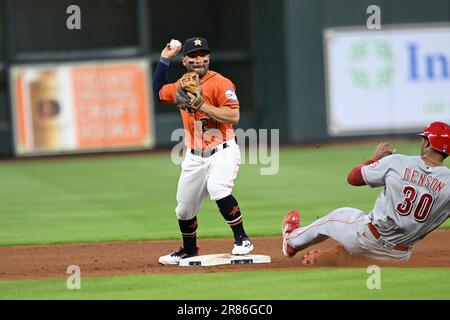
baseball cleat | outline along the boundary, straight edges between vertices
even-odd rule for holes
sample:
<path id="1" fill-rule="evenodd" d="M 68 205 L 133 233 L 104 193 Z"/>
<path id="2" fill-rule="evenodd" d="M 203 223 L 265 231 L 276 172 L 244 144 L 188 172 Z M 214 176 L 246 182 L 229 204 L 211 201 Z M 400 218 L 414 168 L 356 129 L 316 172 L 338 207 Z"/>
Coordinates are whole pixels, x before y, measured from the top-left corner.
<path id="1" fill-rule="evenodd" d="M 180 261 L 181 260 L 187 258 L 193 257 L 198 255 L 198 247 L 197 249 L 194 253 L 190 253 L 186 252 L 184 248 L 180 247 L 178 251 L 176 251 L 164 256 L 161 256 L 158 261 L 160 264 L 167 265 L 178 265 Z"/>
<path id="2" fill-rule="evenodd" d="M 233 255 L 245 255 L 253 251 L 254 247 L 249 238 L 244 238 L 241 240 L 236 240 L 233 247 L 232 252 Z"/>
<path id="3" fill-rule="evenodd" d="M 287 257 L 293 257 L 299 250 L 296 249 L 288 244 L 288 237 L 292 232 L 300 227 L 300 215 L 298 211 L 294 210 L 290 210 L 285 216 L 283 220 L 282 227 L 282 233 L 283 237 L 282 248 L 283 254 Z"/>

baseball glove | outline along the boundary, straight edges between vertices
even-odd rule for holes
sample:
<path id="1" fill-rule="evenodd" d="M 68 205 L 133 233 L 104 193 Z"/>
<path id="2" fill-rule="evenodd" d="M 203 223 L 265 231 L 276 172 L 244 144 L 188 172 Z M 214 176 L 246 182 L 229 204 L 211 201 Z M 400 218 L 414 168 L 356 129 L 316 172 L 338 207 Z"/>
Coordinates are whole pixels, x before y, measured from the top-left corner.
<path id="1" fill-rule="evenodd" d="M 176 105 L 179 109 L 189 113 L 193 113 L 197 112 L 204 103 L 204 98 L 198 74 L 194 72 L 188 72 L 183 75 L 180 80 L 176 96 Z"/>

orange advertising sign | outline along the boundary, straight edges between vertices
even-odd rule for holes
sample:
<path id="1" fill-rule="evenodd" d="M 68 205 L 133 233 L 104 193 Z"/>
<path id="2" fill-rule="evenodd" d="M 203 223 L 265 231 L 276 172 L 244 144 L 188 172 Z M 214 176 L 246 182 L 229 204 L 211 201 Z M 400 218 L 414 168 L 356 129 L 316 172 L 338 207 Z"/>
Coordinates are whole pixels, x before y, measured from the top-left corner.
<path id="1" fill-rule="evenodd" d="M 51 154 L 65 152 L 80 152 L 110 150 L 123 150 L 149 148 L 154 145 L 153 126 L 153 111 L 149 97 L 148 62 L 144 60 L 129 60 L 125 61 L 29 66 L 17 66 L 12 68 L 13 102 L 16 155 L 35 154 Z"/>

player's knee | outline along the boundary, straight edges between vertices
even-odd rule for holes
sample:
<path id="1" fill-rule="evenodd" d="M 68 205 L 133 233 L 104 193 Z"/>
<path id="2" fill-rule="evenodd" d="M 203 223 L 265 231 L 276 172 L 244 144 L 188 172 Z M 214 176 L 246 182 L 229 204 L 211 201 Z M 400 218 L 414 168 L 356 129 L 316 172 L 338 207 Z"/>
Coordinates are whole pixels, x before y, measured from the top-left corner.
<path id="1" fill-rule="evenodd" d="M 330 215 L 334 215 L 351 214 L 361 212 L 361 210 L 349 207 L 341 207 L 336 209 L 331 212 L 330 211 Z"/>
<path id="2" fill-rule="evenodd" d="M 226 197 L 226 196 L 230 195 L 232 190 L 231 187 L 224 184 L 208 184 L 207 188 L 211 198 L 211 200 L 216 201 Z"/>
<path id="3" fill-rule="evenodd" d="M 188 220 L 194 218 L 197 212 L 196 211 L 193 207 L 187 204 L 183 203 L 178 203 L 178 204 L 175 210 L 177 218 L 180 220 Z"/>

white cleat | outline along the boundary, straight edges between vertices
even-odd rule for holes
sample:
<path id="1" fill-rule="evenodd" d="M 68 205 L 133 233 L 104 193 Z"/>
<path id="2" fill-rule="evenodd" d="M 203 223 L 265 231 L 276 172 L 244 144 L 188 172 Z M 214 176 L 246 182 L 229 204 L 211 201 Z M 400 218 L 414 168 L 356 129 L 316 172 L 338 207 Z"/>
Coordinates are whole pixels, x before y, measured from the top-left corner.
<path id="1" fill-rule="evenodd" d="M 248 254 L 253 251 L 254 247 L 250 240 L 247 238 L 239 242 L 235 242 L 234 246 L 232 250 L 232 254 L 235 255 L 244 255 Z"/>
<path id="2" fill-rule="evenodd" d="M 180 260 L 187 258 L 193 257 L 198 255 L 198 247 L 196 253 L 192 254 L 188 253 L 183 249 L 185 248 L 180 247 L 179 251 L 176 251 L 164 256 L 161 256 L 158 261 L 160 264 L 167 265 L 179 265 Z"/>

